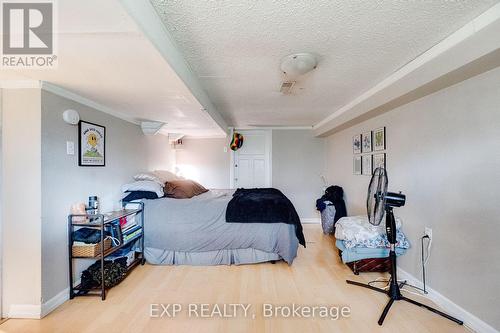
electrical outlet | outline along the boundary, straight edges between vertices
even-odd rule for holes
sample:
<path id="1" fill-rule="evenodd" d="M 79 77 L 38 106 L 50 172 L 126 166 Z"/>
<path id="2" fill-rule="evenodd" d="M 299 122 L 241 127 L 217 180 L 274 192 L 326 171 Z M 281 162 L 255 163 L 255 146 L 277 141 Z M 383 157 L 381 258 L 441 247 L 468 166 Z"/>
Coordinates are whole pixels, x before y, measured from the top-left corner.
<path id="1" fill-rule="evenodd" d="M 425 229 L 424 234 L 427 235 L 432 241 L 432 228 L 429 227 L 425 227 Z"/>

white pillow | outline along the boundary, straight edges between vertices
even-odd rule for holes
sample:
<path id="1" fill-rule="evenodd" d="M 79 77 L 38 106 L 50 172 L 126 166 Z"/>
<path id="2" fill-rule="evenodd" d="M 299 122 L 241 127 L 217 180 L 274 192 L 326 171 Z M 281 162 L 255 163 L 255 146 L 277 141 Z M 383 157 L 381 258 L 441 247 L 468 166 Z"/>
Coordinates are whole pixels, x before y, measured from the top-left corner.
<path id="1" fill-rule="evenodd" d="M 170 171 L 164 170 L 155 170 L 153 173 L 164 183 L 175 180 L 177 180 L 182 179 Z"/>
<path id="2" fill-rule="evenodd" d="M 142 191 L 155 192 L 158 196 L 159 197 L 163 197 L 164 195 L 163 186 L 158 183 L 157 182 L 144 180 L 145 181 L 137 181 L 132 183 L 126 184 L 122 186 L 122 191 L 125 192 L 138 191 Z"/>
<path id="3" fill-rule="evenodd" d="M 136 181 L 153 181 L 163 186 L 165 182 L 162 182 L 162 180 L 154 174 L 152 173 L 140 173 L 138 174 L 137 174 L 132 178 Z"/>

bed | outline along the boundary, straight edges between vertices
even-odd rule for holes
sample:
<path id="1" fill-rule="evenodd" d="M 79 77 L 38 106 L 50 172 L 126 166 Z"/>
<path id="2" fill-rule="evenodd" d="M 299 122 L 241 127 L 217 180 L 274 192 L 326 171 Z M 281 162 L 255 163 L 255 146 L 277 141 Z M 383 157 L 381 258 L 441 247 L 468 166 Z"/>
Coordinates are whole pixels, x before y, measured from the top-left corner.
<path id="1" fill-rule="evenodd" d="M 154 200 L 143 200 L 145 205 L 145 257 L 148 263 L 162 265 L 216 265 L 247 264 L 271 261 L 283 260 L 291 265 L 297 254 L 299 241 L 295 224 L 279 223 L 226 223 L 226 210 L 235 190 L 211 190 L 207 192 L 189 199 L 162 198 Z"/>

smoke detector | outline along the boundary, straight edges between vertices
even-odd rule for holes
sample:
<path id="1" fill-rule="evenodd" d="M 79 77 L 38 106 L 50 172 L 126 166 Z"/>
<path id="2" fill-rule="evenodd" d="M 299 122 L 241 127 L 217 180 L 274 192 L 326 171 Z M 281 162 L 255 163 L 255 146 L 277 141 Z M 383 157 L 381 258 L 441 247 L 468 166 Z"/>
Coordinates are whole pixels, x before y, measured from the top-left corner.
<path id="1" fill-rule="evenodd" d="M 316 56 L 310 53 L 297 53 L 286 56 L 282 59 L 280 67 L 284 74 L 289 78 L 294 78 L 305 74 L 311 71 L 317 67 L 318 62 Z"/>

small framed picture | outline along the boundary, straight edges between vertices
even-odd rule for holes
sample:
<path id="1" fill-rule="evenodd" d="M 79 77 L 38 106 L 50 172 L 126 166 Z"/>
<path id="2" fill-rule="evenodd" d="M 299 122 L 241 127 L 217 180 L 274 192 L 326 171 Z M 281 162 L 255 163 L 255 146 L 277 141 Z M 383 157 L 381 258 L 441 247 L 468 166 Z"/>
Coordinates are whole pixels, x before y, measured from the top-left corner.
<path id="1" fill-rule="evenodd" d="M 372 131 L 370 131 L 362 134 L 362 153 L 365 153 L 372 152 Z"/>
<path id="2" fill-rule="evenodd" d="M 79 121 L 79 166 L 105 166 L 105 127 L 85 121 Z"/>
<path id="3" fill-rule="evenodd" d="M 356 175 L 361 175 L 362 173 L 362 157 L 360 156 L 354 156 L 353 159 L 353 174 Z"/>
<path id="4" fill-rule="evenodd" d="M 386 154 L 384 153 L 380 153 L 378 154 L 374 154 L 373 157 L 373 170 L 374 170 L 379 167 L 386 169 Z"/>
<path id="5" fill-rule="evenodd" d="M 373 149 L 374 151 L 378 151 L 385 150 L 386 148 L 386 141 L 385 136 L 386 138 L 385 131 L 385 127 L 380 127 L 382 128 L 378 128 L 373 131 L 373 141 L 374 141 L 373 145 Z"/>
<path id="6" fill-rule="evenodd" d="M 353 145 L 353 153 L 356 154 L 357 154 L 361 153 L 361 134 L 359 134 L 354 136 L 353 137 L 352 143 Z"/>
<path id="7" fill-rule="evenodd" d="M 371 176 L 372 174 L 372 155 L 363 155 L 362 158 L 362 174 L 365 175 Z"/>

